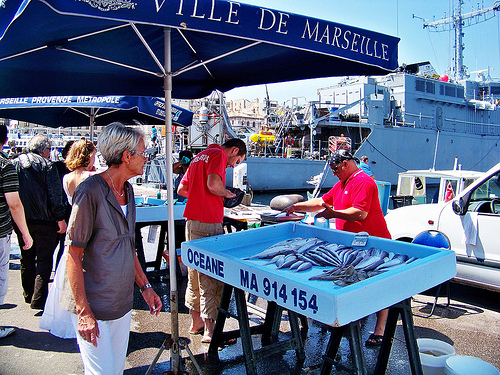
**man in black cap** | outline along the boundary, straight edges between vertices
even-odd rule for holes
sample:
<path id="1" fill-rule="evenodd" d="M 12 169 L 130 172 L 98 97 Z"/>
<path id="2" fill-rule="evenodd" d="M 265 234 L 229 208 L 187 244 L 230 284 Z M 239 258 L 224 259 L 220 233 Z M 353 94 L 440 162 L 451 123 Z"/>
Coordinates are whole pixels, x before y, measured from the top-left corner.
<path id="1" fill-rule="evenodd" d="M 378 196 L 378 189 L 375 181 L 359 168 L 356 163 L 357 159 L 348 150 L 339 150 L 333 154 L 330 160 L 330 168 L 340 181 L 328 192 L 320 198 L 315 198 L 307 201 L 296 203 L 287 209 L 288 214 L 296 211 L 305 212 L 312 212 L 321 211 L 315 217 L 323 217 L 328 219 L 335 218 L 336 229 L 357 233 L 363 231 L 372 236 L 390 239 L 391 235 L 388 230 Z M 387 316 L 387 309 L 377 312 L 377 322 L 374 332 L 366 342 L 366 346 L 380 346 Z"/>

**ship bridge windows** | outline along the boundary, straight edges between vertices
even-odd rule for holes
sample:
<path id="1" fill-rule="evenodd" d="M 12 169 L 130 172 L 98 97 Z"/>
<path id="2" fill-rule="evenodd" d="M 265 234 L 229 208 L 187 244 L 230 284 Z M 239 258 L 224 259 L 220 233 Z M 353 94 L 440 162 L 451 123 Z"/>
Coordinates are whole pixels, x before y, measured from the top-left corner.
<path id="1" fill-rule="evenodd" d="M 415 82 L 415 87 L 416 91 L 423 92 L 431 94 L 435 94 L 435 86 L 436 86 L 435 82 L 434 82 L 430 80 L 417 79 Z"/>
<path id="2" fill-rule="evenodd" d="M 417 79 L 415 82 L 416 85 L 415 90 L 421 92 L 425 92 L 425 81 L 423 80 Z"/>
<path id="3" fill-rule="evenodd" d="M 444 95 L 447 96 L 452 97 L 456 97 L 456 87 L 447 85 L 445 86 L 444 87 Z"/>

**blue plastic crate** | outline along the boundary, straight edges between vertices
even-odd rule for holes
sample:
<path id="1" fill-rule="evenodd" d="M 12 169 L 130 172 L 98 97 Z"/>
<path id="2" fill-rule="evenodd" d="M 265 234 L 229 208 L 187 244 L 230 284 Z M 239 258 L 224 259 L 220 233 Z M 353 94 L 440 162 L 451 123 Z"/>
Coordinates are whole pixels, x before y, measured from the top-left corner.
<path id="1" fill-rule="evenodd" d="M 309 238 L 317 237 L 332 243 L 351 245 L 354 238 L 353 233 L 321 228 L 300 223 L 286 223 L 191 241 L 182 243 L 182 262 L 188 266 L 224 282 L 316 320 L 330 325 L 341 326 L 362 318 L 442 283 L 456 275 L 456 259 L 453 251 L 374 237 L 369 237 L 365 248 L 375 247 L 388 251 L 418 257 L 416 261 L 348 286 L 340 287 L 329 281 L 307 280 L 312 276 L 320 274 L 324 268 L 314 267 L 306 271 L 296 273 L 288 269 L 278 269 L 273 265 L 263 265 L 268 261 L 256 259 L 248 260 L 243 259 L 260 252 L 279 241 L 297 237 Z"/>

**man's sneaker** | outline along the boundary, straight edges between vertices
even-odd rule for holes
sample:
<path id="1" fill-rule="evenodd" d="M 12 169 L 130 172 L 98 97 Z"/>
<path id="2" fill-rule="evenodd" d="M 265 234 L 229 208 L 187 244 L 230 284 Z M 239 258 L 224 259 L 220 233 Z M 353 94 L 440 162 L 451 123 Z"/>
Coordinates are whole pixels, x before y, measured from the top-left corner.
<path id="1" fill-rule="evenodd" d="M 11 335 L 16 332 L 15 328 L 9 327 L 0 327 L 0 339 L 3 338 L 7 337 Z"/>

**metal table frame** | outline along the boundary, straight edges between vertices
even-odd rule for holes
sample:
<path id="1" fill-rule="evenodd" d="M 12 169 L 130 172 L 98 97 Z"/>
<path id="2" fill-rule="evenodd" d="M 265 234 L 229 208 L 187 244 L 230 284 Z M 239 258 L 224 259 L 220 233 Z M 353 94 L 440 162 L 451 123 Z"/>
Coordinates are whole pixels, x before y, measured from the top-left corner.
<path id="1" fill-rule="evenodd" d="M 256 362 L 261 360 L 271 355 L 285 352 L 289 350 L 295 350 L 299 362 L 305 361 L 305 354 L 299 324 L 299 315 L 288 309 L 289 322 L 292 334 L 291 338 L 281 341 L 277 341 L 279 328 L 283 309 L 274 302 L 268 302 L 265 320 L 263 324 L 250 327 L 248 317 L 248 313 L 244 291 L 227 284 L 225 284 L 212 339 L 209 348 L 209 354 L 218 354 L 218 347 L 226 340 L 239 337 L 241 338 L 246 371 L 248 375 L 257 375 Z M 223 332 L 226 319 L 232 315 L 228 310 L 233 290 L 237 309 L 237 316 L 233 316 L 239 323 L 239 330 Z M 262 334 L 262 343 L 263 347 L 257 350 L 253 348 L 251 334 Z"/>
<path id="2" fill-rule="evenodd" d="M 168 221 L 143 222 L 136 222 L 135 228 L 136 246 L 136 250 L 139 261 L 145 273 L 148 267 L 153 267 L 155 271 L 149 271 L 158 274 L 160 271 L 164 249 L 168 246 L 167 235 L 167 229 Z M 160 227 L 160 232 L 155 260 L 146 262 L 145 258 L 143 240 L 141 232 L 141 229 L 148 226 L 153 226 L 156 225 Z M 184 236 L 178 235 L 178 231 L 183 231 L 179 234 L 184 234 L 185 220 L 175 220 L 176 236 L 176 248 L 180 246 Z M 176 255 L 177 264 L 177 277 L 179 280 L 181 276 L 179 264 Z M 177 248 L 174 251 L 177 256 L 176 252 Z M 168 270 L 163 273 L 168 273 Z"/>
<path id="3" fill-rule="evenodd" d="M 419 352 L 414 331 L 413 317 L 411 309 L 411 297 L 390 307 L 388 315 L 382 343 L 376 365 L 374 375 L 381 375 L 386 373 L 388 363 L 393 341 L 397 326 L 398 316 L 401 316 L 411 371 L 412 375 L 423 375 Z M 321 368 L 321 375 L 325 375 L 330 374 L 333 366 L 345 368 L 334 360 L 339 348 L 343 334 L 347 328 L 350 334 L 349 339 L 353 363 L 355 368 L 349 371 L 359 375 L 366 375 L 367 371 L 362 351 L 362 342 L 358 320 L 347 325 L 339 327 L 333 327 L 331 335 Z"/>

